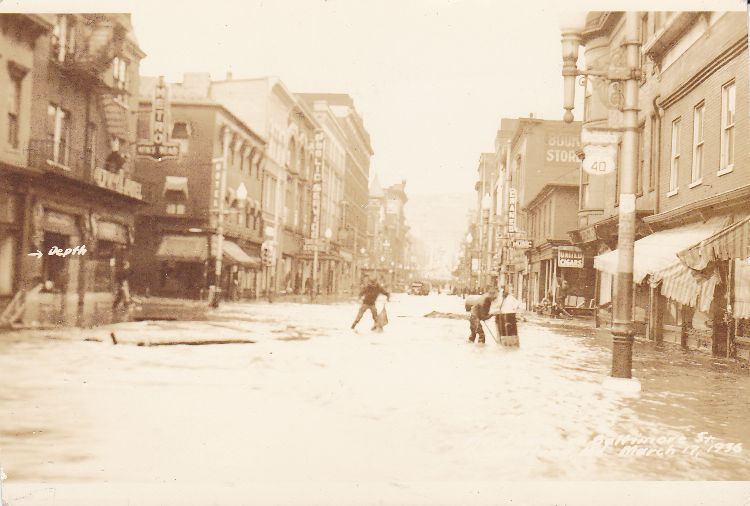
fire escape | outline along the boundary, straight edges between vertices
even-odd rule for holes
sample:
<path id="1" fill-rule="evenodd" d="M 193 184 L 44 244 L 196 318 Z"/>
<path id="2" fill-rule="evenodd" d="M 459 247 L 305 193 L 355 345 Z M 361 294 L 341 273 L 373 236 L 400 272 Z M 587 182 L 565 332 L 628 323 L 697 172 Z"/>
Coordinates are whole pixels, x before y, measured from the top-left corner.
<path id="1" fill-rule="evenodd" d="M 59 44 L 65 44 L 66 40 L 53 41 L 52 58 L 63 74 L 80 83 L 88 93 L 95 95 L 96 104 L 103 112 L 105 127 L 110 138 L 116 138 L 131 141 L 126 101 L 128 93 L 123 83 L 113 79 L 113 61 L 122 54 L 127 34 L 127 28 L 118 18 L 116 14 L 99 14 L 97 15 L 83 15 L 77 19 L 74 27 L 68 28 L 75 30 L 75 47 L 65 52 L 62 58 L 55 57 L 59 54 Z M 87 100 L 87 110 L 91 105 L 91 95 Z"/>

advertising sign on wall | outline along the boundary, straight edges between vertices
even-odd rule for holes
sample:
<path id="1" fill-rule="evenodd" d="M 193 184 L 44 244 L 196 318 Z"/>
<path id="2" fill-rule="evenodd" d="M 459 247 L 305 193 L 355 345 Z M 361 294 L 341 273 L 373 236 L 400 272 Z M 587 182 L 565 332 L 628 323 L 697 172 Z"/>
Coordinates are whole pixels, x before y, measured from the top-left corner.
<path id="1" fill-rule="evenodd" d="M 568 133 L 552 132 L 546 135 L 546 149 L 545 158 L 546 162 L 557 163 L 578 163 L 579 159 L 576 151 L 581 147 L 581 139 L 577 133 Z"/>
<path id="2" fill-rule="evenodd" d="M 583 253 L 578 251 L 571 251 L 560 250 L 558 253 L 558 267 L 577 268 L 583 268 L 584 262 Z"/>

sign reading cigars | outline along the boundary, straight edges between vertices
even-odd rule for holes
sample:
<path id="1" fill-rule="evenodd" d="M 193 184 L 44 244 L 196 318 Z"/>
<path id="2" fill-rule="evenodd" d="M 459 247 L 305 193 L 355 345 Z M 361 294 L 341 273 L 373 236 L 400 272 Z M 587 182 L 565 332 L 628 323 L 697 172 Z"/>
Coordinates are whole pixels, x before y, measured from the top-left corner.
<path id="1" fill-rule="evenodd" d="M 567 251 L 560 250 L 558 253 L 558 261 L 557 265 L 560 267 L 577 268 L 583 268 L 584 264 L 583 253 L 575 251 Z"/>
<path id="2" fill-rule="evenodd" d="M 148 142 L 139 142 L 136 146 L 136 152 L 138 156 L 149 157 L 158 161 L 166 159 L 176 159 L 179 155 L 179 144 L 169 142 L 168 101 L 168 89 L 163 76 L 160 76 L 154 90 L 154 97 L 152 103 L 151 126 L 151 140 Z"/>

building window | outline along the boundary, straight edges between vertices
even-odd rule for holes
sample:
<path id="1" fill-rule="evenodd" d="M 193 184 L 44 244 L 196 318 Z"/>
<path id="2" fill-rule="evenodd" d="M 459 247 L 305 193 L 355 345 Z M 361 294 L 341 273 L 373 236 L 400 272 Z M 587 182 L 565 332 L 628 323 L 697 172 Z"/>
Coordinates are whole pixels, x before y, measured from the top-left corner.
<path id="1" fill-rule="evenodd" d="M 702 177 L 702 173 L 704 156 L 704 116 L 705 106 L 703 102 L 694 108 L 693 122 L 693 155 L 691 175 L 691 183 L 696 183 L 700 181 Z"/>
<path id="2" fill-rule="evenodd" d="M 89 122 L 88 127 L 87 138 L 86 155 L 88 158 L 89 163 L 89 167 L 92 171 L 96 167 L 97 161 L 97 126 L 95 123 Z"/>
<path id="3" fill-rule="evenodd" d="M 643 45 L 648 39 L 648 26 L 649 28 L 648 19 L 648 13 L 643 13 L 641 17 L 640 24 L 640 37 Z M 640 82 L 641 84 L 645 83 L 646 79 L 646 66 L 647 60 L 646 53 L 641 46 L 640 63 L 640 67 L 641 73 Z"/>
<path id="4" fill-rule="evenodd" d="M 120 104 L 125 106 L 127 103 L 126 97 L 129 87 L 129 65 L 127 61 L 118 56 L 113 59 L 112 69 L 113 71 L 113 84 L 115 89 L 119 91 L 119 94 L 115 97 Z"/>
<path id="5" fill-rule="evenodd" d="M 9 296 L 13 295 L 16 257 L 16 236 L 0 231 L 0 296 Z"/>
<path id="6" fill-rule="evenodd" d="M 649 179 L 649 191 L 653 191 L 655 188 L 655 183 L 659 168 L 659 154 L 660 150 L 658 126 L 658 120 L 656 116 L 652 114 L 650 124 L 650 156 Z"/>
<path id="7" fill-rule="evenodd" d="M 66 259 L 60 256 L 54 255 L 43 255 L 42 260 L 42 279 L 45 284 L 50 281 L 51 285 L 49 290 L 55 292 L 64 292 L 67 286 L 68 274 Z M 68 247 L 70 243 L 70 237 L 66 235 L 45 232 L 42 251 L 48 252 L 54 246 L 64 249 Z"/>
<path id="8" fill-rule="evenodd" d="M 185 204 L 175 203 L 167 203 L 166 210 L 167 214 L 174 215 L 184 215 L 186 211 L 186 207 Z"/>
<path id="9" fill-rule="evenodd" d="M 732 170 L 734 164 L 735 132 L 736 88 L 736 83 L 733 81 L 722 88 L 722 119 L 721 142 L 721 160 L 720 171 L 728 171 Z"/>
<path id="10" fill-rule="evenodd" d="M 54 104 L 48 104 L 47 127 L 49 146 L 48 156 L 56 163 L 66 166 L 69 164 L 70 158 L 71 128 L 71 120 L 70 113 L 66 110 Z"/>
<path id="11" fill-rule="evenodd" d="M 19 131 L 20 116 L 21 104 L 21 93 L 23 76 L 16 75 L 11 72 L 11 82 L 9 87 L 8 100 L 8 132 L 7 143 L 14 149 L 18 149 L 20 140 Z"/>
<path id="12" fill-rule="evenodd" d="M 589 193 L 589 174 L 582 170 L 581 171 L 580 197 L 579 208 L 582 210 L 589 209 L 589 200 L 590 196 Z"/>
<path id="13" fill-rule="evenodd" d="M 68 15 L 58 15 L 54 26 L 51 41 L 51 57 L 60 62 L 64 62 L 68 54 L 74 54 L 75 50 L 75 35 L 74 22 L 72 17 Z"/>
<path id="14" fill-rule="evenodd" d="M 638 135 L 638 150 L 639 156 L 638 161 L 638 165 L 636 169 L 635 179 L 635 192 L 638 196 L 643 194 L 643 187 L 645 164 L 645 123 L 643 123 L 639 126 Z"/>
<path id="15" fill-rule="evenodd" d="M 679 176 L 680 150 L 680 133 L 681 119 L 678 118 L 672 122 L 671 149 L 670 177 L 669 182 L 669 192 L 675 192 L 678 190 Z"/>

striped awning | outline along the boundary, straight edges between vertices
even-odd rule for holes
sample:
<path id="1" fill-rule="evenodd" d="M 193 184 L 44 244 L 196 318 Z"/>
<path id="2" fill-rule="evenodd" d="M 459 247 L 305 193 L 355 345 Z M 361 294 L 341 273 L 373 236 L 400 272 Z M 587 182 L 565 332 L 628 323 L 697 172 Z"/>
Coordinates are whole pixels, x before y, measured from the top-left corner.
<path id="1" fill-rule="evenodd" d="M 743 260 L 750 257 L 750 215 L 740 220 L 692 246 L 678 252 L 677 255 L 683 264 L 692 269 L 700 271 L 704 270 L 711 262 L 738 259 Z"/>
<path id="2" fill-rule="evenodd" d="M 678 261 L 673 266 L 653 274 L 650 280 L 652 284 L 662 282 L 660 291 L 662 295 L 681 304 L 688 305 L 704 312 L 708 311 L 713 298 L 714 290 L 719 280 L 718 274 L 714 270 L 708 275 L 691 270 Z"/>
<path id="3" fill-rule="evenodd" d="M 676 264 L 682 265 L 676 253 L 703 239 L 711 236 L 727 225 L 727 218 L 717 217 L 702 223 L 694 223 L 670 229 L 661 230 L 637 240 L 634 244 L 633 278 L 635 283 L 641 283 L 646 277 L 671 268 Z M 613 275 L 617 274 L 619 257 L 617 249 L 596 256 L 594 260 L 595 269 L 606 272 Z"/>

